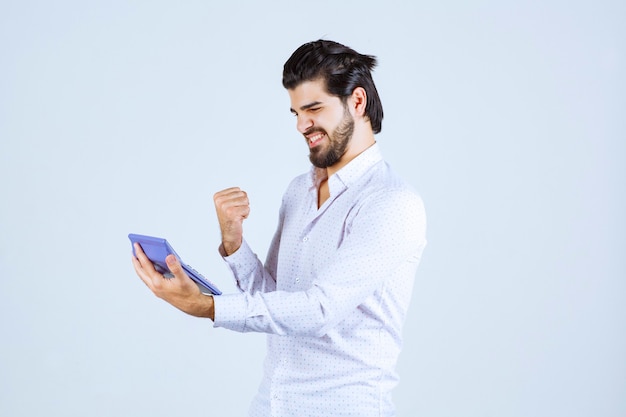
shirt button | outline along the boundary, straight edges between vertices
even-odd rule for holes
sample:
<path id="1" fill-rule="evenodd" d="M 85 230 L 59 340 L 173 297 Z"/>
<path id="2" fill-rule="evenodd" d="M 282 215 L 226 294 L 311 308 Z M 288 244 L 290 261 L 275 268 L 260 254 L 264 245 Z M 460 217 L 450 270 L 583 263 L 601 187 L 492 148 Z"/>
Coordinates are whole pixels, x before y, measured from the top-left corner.
<path id="1" fill-rule="evenodd" d="M 307 242 L 309 239 L 308 235 L 307 237 L 306 235 L 303 239 L 303 242 Z"/>

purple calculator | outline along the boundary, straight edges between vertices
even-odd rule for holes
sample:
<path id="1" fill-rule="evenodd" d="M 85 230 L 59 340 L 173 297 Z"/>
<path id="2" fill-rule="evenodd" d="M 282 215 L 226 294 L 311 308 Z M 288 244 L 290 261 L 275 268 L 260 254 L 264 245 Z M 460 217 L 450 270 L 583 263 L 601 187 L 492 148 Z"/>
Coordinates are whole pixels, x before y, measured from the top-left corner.
<path id="1" fill-rule="evenodd" d="M 179 255 L 173 249 L 166 239 L 155 237 L 136 234 L 129 234 L 128 236 L 133 246 L 133 253 L 136 257 L 134 243 L 139 243 L 146 256 L 152 261 L 156 270 L 166 276 L 171 273 L 168 268 L 165 259 L 167 255 L 172 254 L 177 257 L 185 271 L 189 276 L 199 287 L 203 293 L 208 293 L 214 295 L 221 295 L 222 293 L 218 288 L 193 268 L 183 262 Z"/>

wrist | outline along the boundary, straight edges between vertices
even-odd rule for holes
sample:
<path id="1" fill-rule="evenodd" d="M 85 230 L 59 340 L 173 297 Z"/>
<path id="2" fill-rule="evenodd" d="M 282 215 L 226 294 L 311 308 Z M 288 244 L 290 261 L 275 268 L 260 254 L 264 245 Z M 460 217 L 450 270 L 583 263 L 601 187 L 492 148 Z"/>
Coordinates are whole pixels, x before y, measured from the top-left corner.
<path id="1" fill-rule="evenodd" d="M 215 319 L 215 305 L 213 296 L 208 295 L 207 297 L 209 300 L 208 318 L 212 320 L 213 322 Z"/>
<path id="2" fill-rule="evenodd" d="M 213 296 L 203 294 L 203 297 L 201 301 L 201 305 L 200 310 L 198 316 L 208 318 L 214 320 L 215 315 L 214 306 L 214 301 Z"/>
<path id="3" fill-rule="evenodd" d="M 233 242 L 223 241 L 222 244 L 222 248 L 225 255 L 225 256 L 229 256 L 236 252 L 241 246 L 242 242 L 240 240 L 237 244 L 237 242 Z"/>

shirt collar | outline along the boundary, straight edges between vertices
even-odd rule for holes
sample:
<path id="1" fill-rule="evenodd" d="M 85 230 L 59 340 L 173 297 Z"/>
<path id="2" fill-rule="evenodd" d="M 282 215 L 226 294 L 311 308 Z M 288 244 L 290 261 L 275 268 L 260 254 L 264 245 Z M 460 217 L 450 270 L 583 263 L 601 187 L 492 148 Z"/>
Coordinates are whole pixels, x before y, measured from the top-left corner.
<path id="1" fill-rule="evenodd" d="M 382 154 L 376 142 L 360 154 L 334 174 L 347 188 L 356 181 L 368 170 L 377 163 L 382 160 Z"/>

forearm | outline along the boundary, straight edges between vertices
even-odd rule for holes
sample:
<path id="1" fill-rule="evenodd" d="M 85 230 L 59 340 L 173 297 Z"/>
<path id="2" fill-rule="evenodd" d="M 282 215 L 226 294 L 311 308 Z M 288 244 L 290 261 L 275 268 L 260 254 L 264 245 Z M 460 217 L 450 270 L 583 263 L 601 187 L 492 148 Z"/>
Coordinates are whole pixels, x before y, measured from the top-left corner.
<path id="1" fill-rule="evenodd" d="M 193 299 L 188 301 L 184 304 L 180 306 L 175 306 L 182 311 L 195 317 L 208 318 L 214 321 L 215 317 L 215 305 L 213 296 L 204 294 L 200 294 L 200 295 Z"/>

